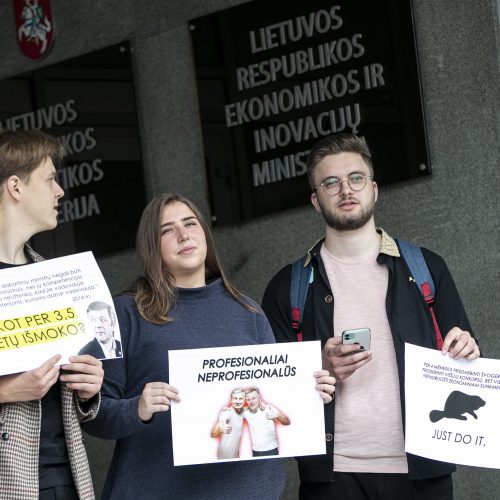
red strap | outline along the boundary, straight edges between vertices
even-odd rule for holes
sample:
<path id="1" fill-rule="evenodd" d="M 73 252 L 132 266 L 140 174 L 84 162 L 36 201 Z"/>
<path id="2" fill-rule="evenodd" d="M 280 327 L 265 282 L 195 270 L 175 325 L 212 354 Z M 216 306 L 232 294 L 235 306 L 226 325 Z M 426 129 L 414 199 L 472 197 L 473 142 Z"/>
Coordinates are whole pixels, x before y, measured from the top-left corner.
<path id="1" fill-rule="evenodd" d="M 292 328 L 296 331 L 297 341 L 300 342 L 303 340 L 303 335 L 301 330 L 300 317 L 300 309 L 297 307 L 293 307 L 292 310 Z"/>
<path id="2" fill-rule="evenodd" d="M 432 295 L 430 286 L 428 282 L 425 282 L 421 284 L 421 290 L 424 298 L 429 307 L 434 303 L 434 296 Z"/>
<path id="3" fill-rule="evenodd" d="M 428 282 L 421 283 L 421 290 L 424 298 L 429 307 L 430 314 L 432 319 L 435 332 L 437 349 L 442 350 L 443 340 L 435 315 L 432 306 L 434 302 L 434 297 L 431 292 L 430 286 Z"/>
<path id="4" fill-rule="evenodd" d="M 300 327 L 300 309 L 297 307 L 293 307 L 292 310 L 292 327 L 294 330 L 298 330 Z"/>
<path id="5" fill-rule="evenodd" d="M 430 305 L 429 309 L 432 319 L 434 327 L 436 338 L 437 349 L 441 351 L 443 344 L 443 340 L 437 321 L 432 307 Z"/>

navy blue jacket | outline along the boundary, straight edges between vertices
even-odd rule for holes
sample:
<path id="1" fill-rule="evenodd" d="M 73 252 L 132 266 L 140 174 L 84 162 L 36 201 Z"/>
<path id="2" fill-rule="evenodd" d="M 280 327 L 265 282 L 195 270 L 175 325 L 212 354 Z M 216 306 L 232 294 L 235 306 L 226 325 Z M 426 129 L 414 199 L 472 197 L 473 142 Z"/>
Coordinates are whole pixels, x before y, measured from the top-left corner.
<path id="1" fill-rule="evenodd" d="M 275 343 L 265 315 L 247 310 L 228 293 L 219 278 L 202 288 L 178 289 L 178 299 L 169 312 L 170 323 L 154 324 L 141 317 L 132 296 L 120 296 L 114 300 L 120 327 L 124 358 L 103 361 L 105 374 L 102 390 L 102 404 L 95 421 L 84 427 L 89 434 L 106 439 L 116 439 L 115 449 L 102 494 L 102 500 L 125 500 L 174 498 L 178 500 L 214 499 L 231 500 L 242 496 L 249 500 L 278 500 L 283 490 L 285 479 L 285 472 L 280 459 L 237 461 L 180 466 L 174 467 L 170 411 L 157 412 L 149 422 L 142 422 L 138 413 L 139 400 L 146 384 L 150 382 L 169 382 L 169 350 Z M 206 426 L 206 410 L 200 406 L 199 413 L 193 415 L 191 425 Z M 245 488 L 246 478 L 255 479 L 251 488 Z M 205 436 L 210 440 L 211 423 Z"/>

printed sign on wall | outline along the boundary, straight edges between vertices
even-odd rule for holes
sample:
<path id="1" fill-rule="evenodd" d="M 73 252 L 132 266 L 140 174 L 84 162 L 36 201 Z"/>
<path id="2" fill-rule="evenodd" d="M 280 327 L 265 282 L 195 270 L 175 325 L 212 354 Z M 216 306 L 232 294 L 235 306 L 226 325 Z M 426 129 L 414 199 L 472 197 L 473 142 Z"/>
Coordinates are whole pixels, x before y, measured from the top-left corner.
<path id="1" fill-rule="evenodd" d="M 257 0 L 192 20 L 190 26 L 193 44 L 205 155 L 214 218 L 217 224 L 231 223 L 309 202 L 310 191 L 305 177 L 307 156 L 312 145 L 321 138 L 334 133 L 349 132 L 365 136 L 373 153 L 377 182 L 385 184 L 430 174 L 430 166 L 426 141 L 410 0 L 315 0 L 308 2 L 293 0 L 285 4 Z"/>

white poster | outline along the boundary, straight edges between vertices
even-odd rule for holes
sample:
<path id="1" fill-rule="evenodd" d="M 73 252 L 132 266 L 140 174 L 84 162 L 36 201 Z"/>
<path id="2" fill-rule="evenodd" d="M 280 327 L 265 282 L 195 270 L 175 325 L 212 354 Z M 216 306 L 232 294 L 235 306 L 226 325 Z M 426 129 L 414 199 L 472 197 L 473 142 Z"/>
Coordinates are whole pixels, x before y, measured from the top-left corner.
<path id="1" fill-rule="evenodd" d="M 122 357 L 119 329 L 111 295 L 101 272 L 91 251 L 22 266 L 0 270 L 0 375 L 24 371 L 39 367 L 44 361 L 57 354 L 63 355 L 60 364 L 68 363 L 68 357 L 79 353 L 92 354 L 98 359 Z"/>
<path id="2" fill-rule="evenodd" d="M 178 389 L 181 402 L 171 406 L 174 465 L 182 465 L 225 461 L 321 454 L 325 453 L 325 435 L 323 401 L 315 386 L 314 372 L 322 369 L 320 341 L 310 342 L 271 344 L 205 349 L 179 350 L 169 352 L 169 383 Z"/>
<path id="3" fill-rule="evenodd" d="M 500 430 L 499 426 L 500 404 L 500 360 L 481 358 L 473 361 L 461 360 L 454 360 L 438 351 L 406 344 L 405 356 L 406 434 L 406 451 L 413 454 L 437 460 L 459 464 L 493 468 L 500 468 Z"/>

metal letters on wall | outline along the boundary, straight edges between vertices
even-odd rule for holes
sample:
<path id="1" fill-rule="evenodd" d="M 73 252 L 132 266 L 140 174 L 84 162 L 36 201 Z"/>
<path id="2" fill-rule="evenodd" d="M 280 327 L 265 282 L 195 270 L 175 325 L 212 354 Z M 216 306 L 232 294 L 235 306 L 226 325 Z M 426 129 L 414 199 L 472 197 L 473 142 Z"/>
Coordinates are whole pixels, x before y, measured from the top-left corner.
<path id="1" fill-rule="evenodd" d="M 304 171 L 308 153 L 315 141 L 331 133 L 350 132 L 365 136 L 373 153 L 377 180 L 381 185 L 430 174 L 430 166 L 427 148 L 410 0 L 389 0 L 291 1 L 285 3 L 256 0 L 219 12 L 192 20 L 190 24 L 194 54 L 205 156 L 214 222 L 220 224 L 232 223 L 275 211 L 307 203 L 311 194 Z"/>
<path id="2" fill-rule="evenodd" d="M 58 226 L 55 230 L 36 235 L 31 243 L 45 258 L 90 250 L 97 256 L 131 247 L 142 211 L 145 205 L 145 195 L 142 160 L 138 128 L 129 44 L 122 43 L 23 74 L 0 82 L 0 130 L 40 129 L 58 137 L 64 147 L 65 155 L 63 163 L 58 169 L 58 180 L 66 194 L 59 202 Z"/>

